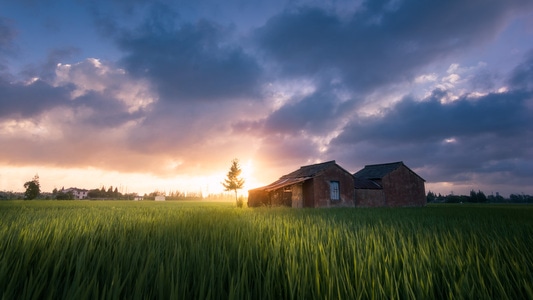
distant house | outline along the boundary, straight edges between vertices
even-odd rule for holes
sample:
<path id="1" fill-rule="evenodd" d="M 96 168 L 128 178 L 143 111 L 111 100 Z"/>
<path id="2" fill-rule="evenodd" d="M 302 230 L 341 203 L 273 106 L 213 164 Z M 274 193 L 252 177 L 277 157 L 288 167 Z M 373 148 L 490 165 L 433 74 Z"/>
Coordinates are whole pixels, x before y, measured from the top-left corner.
<path id="1" fill-rule="evenodd" d="M 412 206 L 423 206 L 426 204 L 425 185 L 425 180 L 409 168 L 402 162 L 368 165 L 354 174 L 355 186 L 355 205 L 361 207 L 378 207 L 385 206 L 389 207 Z"/>
<path id="2" fill-rule="evenodd" d="M 352 175 L 333 161 L 305 166 L 297 170 L 281 177 L 276 181 L 266 186 L 250 190 L 248 196 L 248 206 L 254 207 L 261 206 L 289 206 L 297 208 L 306 207 L 325 207 L 354 206 L 354 181 Z"/>
<path id="3" fill-rule="evenodd" d="M 143 196 L 135 196 L 134 199 L 134 201 L 142 201 L 144 199 Z"/>
<path id="4" fill-rule="evenodd" d="M 252 207 L 265 206 L 288 206 L 297 208 L 306 207 L 343 207 L 347 206 L 366 207 L 377 207 L 422 206 L 426 205 L 425 186 L 425 180 L 401 162 L 373 165 L 369 165 L 354 174 L 350 173 L 333 161 L 304 166 L 297 170 L 281 177 L 276 181 L 266 186 L 254 189 L 248 191 L 248 206 Z"/>
<path id="5" fill-rule="evenodd" d="M 62 188 L 61 192 L 66 193 L 72 193 L 75 199 L 85 199 L 88 197 L 88 193 L 89 191 L 85 189 L 81 189 L 73 187 L 66 189 Z"/>
<path id="6" fill-rule="evenodd" d="M 161 195 L 157 195 L 159 196 L 155 196 L 155 201 L 166 201 L 166 197 Z"/>

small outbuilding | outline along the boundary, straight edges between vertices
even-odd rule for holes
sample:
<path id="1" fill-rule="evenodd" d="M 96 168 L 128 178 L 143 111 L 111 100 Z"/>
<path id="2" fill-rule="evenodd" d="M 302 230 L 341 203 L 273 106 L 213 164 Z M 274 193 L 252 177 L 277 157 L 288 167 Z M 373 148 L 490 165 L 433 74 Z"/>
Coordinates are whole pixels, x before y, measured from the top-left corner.
<path id="1" fill-rule="evenodd" d="M 359 207 L 401 207 L 426 206 L 425 180 L 400 161 L 391 163 L 368 165 L 354 174 L 355 184 L 355 205 Z"/>
<path id="2" fill-rule="evenodd" d="M 265 206 L 288 206 L 297 208 L 306 207 L 325 207 L 354 206 L 354 182 L 352 174 L 341 167 L 334 161 L 304 166 L 297 170 L 281 177 L 276 181 L 266 186 L 250 190 L 248 194 L 248 206 L 252 207 Z"/>

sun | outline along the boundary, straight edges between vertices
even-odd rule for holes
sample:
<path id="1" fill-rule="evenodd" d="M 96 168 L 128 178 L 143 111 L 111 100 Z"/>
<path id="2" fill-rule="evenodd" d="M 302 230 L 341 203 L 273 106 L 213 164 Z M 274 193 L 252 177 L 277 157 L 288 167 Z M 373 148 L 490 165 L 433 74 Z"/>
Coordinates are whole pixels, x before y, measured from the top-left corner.
<path id="1" fill-rule="evenodd" d="M 256 188 L 261 186 L 264 185 L 259 179 L 258 173 L 257 175 L 256 173 L 255 164 L 254 160 L 250 159 L 249 159 L 242 163 L 241 166 L 241 177 L 245 182 L 242 191 L 246 191 L 246 192 L 250 189 Z"/>
<path id="2" fill-rule="evenodd" d="M 253 175 L 253 165 L 252 160 L 248 160 L 245 164 L 241 165 L 241 178 L 244 179 L 244 185 L 243 189 L 247 189 L 251 187 L 250 183 L 252 183 L 255 179 Z"/>
<path id="3" fill-rule="evenodd" d="M 199 182 L 201 182 L 203 196 L 204 195 L 226 193 L 222 184 L 227 176 L 228 169 L 222 169 L 210 175 L 200 178 Z M 254 163 L 252 159 L 249 159 L 244 162 L 239 162 L 241 173 L 240 178 L 244 179 L 244 185 L 242 189 L 238 190 L 238 194 L 241 195 L 247 196 L 248 190 L 260 186 L 254 173 Z"/>

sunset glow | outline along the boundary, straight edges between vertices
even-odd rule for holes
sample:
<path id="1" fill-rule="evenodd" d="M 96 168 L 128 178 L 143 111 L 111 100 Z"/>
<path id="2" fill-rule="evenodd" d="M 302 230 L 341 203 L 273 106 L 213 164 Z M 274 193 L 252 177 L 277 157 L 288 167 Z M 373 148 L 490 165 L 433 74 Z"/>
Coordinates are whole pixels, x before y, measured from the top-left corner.
<path id="1" fill-rule="evenodd" d="M 239 193 L 271 182 L 305 164 L 334 160 L 353 173 L 368 164 L 403 161 L 427 181 L 427 189 L 439 193 L 468 193 L 471 189 L 507 193 L 533 193 L 533 129 L 531 121 L 533 110 L 533 1 L 479 1 L 430 3 L 415 1 L 254 1 L 245 4 L 231 1 L 222 5 L 211 0 L 191 3 L 179 1 L 90 1 L 45 1 L 6 1 L 0 11 L 0 191 L 24 191 L 23 184 L 38 173 L 44 192 L 65 186 L 89 189 L 112 186 L 125 192 L 142 194 L 157 191 L 182 191 L 206 195 L 224 192 L 221 184 L 234 157 L 240 160 L 246 185 Z"/>

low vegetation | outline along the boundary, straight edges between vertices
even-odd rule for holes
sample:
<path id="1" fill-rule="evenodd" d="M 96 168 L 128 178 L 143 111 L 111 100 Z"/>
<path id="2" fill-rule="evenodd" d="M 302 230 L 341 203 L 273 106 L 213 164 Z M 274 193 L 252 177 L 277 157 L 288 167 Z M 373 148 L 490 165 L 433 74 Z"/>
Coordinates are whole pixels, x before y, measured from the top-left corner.
<path id="1" fill-rule="evenodd" d="M 453 299 L 457 298 L 490 299 L 533 299 L 533 207 L 504 205 L 435 205 L 422 208 L 387 209 L 300 209 L 280 208 L 236 209 L 233 203 L 92 201 L 0 201 L 0 291 L 2 299 L 57 299 L 104 298 L 243 299 L 353 299 L 380 298 Z"/>

